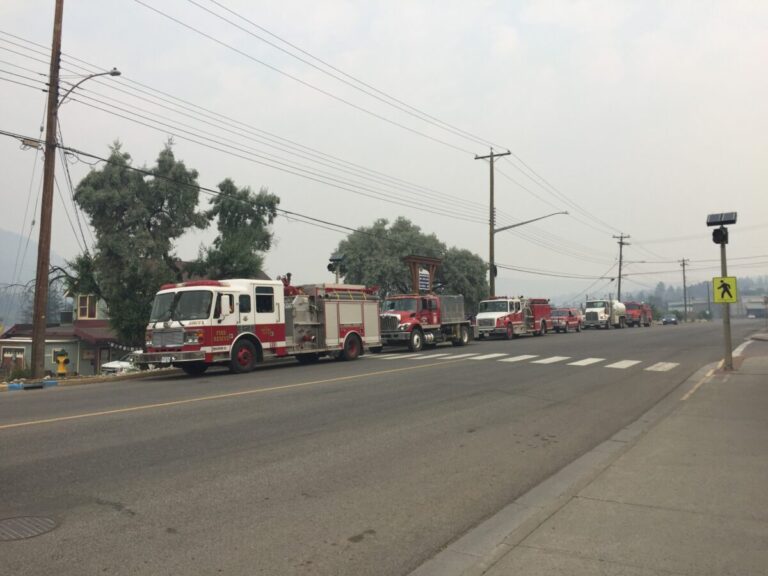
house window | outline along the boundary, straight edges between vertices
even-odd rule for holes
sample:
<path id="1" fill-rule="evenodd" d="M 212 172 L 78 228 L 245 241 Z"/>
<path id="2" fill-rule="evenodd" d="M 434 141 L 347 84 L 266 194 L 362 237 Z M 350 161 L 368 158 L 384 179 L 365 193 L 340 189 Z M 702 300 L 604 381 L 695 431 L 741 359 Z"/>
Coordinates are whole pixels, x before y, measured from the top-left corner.
<path id="1" fill-rule="evenodd" d="M 270 286 L 256 286 L 256 313 L 268 313 L 274 311 L 274 299 L 273 288 Z"/>
<path id="2" fill-rule="evenodd" d="M 2 367 L 4 371 L 20 370 L 25 367 L 24 357 L 25 355 L 25 349 L 21 347 L 2 347 Z"/>
<path id="3" fill-rule="evenodd" d="M 96 305 L 97 299 L 95 295 L 80 295 L 78 299 L 78 319 L 97 319 L 96 310 Z"/>

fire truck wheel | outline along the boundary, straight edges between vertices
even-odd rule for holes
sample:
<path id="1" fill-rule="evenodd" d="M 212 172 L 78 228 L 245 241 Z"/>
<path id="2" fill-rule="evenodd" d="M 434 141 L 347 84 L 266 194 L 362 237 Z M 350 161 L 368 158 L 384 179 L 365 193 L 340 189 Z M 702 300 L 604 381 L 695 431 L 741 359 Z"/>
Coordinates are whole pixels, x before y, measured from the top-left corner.
<path id="1" fill-rule="evenodd" d="M 361 343 L 359 337 L 354 334 L 350 334 L 345 341 L 341 359 L 350 361 L 359 358 L 361 351 Z"/>
<path id="2" fill-rule="evenodd" d="M 466 346 L 469 342 L 469 329 L 465 326 L 461 326 L 460 329 L 458 338 L 452 341 L 452 346 Z"/>
<path id="3" fill-rule="evenodd" d="M 257 356 L 255 347 L 249 340 L 240 340 L 233 346 L 230 364 L 230 370 L 235 373 L 244 373 L 252 371 L 257 361 Z"/>
<path id="4" fill-rule="evenodd" d="M 208 365 L 203 362 L 187 362 L 187 363 L 178 364 L 184 372 L 188 375 L 193 376 L 199 376 L 206 372 Z"/>
<path id="5" fill-rule="evenodd" d="M 513 328 L 511 324 L 507 324 L 505 332 L 505 338 L 506 340 L 510 340 L 514 337 L 514 333 Z"/>
<path id="6" fill-rule="evenodd" d="M 416 328 L 411 333 L 411 334 L 408 346 L 409 350 L 413 352 L 419 352 L 422 350 L 424 343 L 423 333 L 420 329 Z"/>

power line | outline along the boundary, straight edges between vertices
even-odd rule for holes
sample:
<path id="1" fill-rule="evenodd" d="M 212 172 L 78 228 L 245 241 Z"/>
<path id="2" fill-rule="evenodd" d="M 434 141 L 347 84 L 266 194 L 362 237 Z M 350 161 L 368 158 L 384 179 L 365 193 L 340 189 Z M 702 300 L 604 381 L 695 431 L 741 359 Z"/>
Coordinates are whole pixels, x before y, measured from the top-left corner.
<path id="1" fill-rule="evenodd" d="M 221 118 L 226 118 L 224 130 L 251 140 L 250 131 L 256 131 L 261 139 L 256 141 L 262 142 L 264 138 L 272 142 L 286 140 L 274 135 L 269 135 L 260 130 L 191 103 L 126 78 L 120 78 L 119 83 L 130 90 L 139 92 L 148 96 L 151 94 L 153 100 L 148 99 L 115 87 L 117 82 L 113 81 L 108 84 L 103 84 L 111 90 L 116 90 L 167 110 L 175 112 L 202 122 L 208 125 L 220 128 Z M 521 237 L 539 246 L 557 253 L 564 254 L 587 261 L 601 263 L 605 262 L 594 258 L 594 250 L 588 249 L 582 249 L 580 254 L 574 252 L 575 245 L 572 241 L 562 239 L 553 234 L 531 230 L 524 232 L 517 231 Z M 420 195 L 438 195 L 442 204 L 451 204 L 469 206 L 472 211 L 481 210 L 476 204 L 410 183 L 405 183 L 405 188 L 399 186 L 395 188 L 402 190 L 416 191 Z M 365 171 L 376 176 L 360 175 L 364 178 L 376 181 L 381 181 L 380 174 L 387 180 L 405 182 L 395 178 L 343 161 L 338 161 L 352 167 L 352 169 L 342 169 L 343 172 L 350 173 L 357 175 L 359 171 Z M 146 88 L 152 92 L 165 95 L 174 100 L 157 96 L 145 90 L 139 89 L 134 86 L 127 86 L 123 84 L 123 80 Z M 333 169 L 337 169 L 337 159 L 324 153 L 312 151 L 311 155 L 318 154 L 325 158 L 333 159 L 330 163 Z M 80 92 L 88 92 L 97 94 L 111 101 L 116 101 L 130 107 L 136 107 L 122 101 L 99 94 L 92 90 L 84 89 Z M 76 58 L 75 60 L 86 63 L 92 68 L 86 68 L 77 64 L 73 64 L 78 68 L 92 72 L 93 65 Z M 295 150 L 297 145 L 305 150 L 312 150 L 304 146 L 288 140 L 288 145 Z M 185 112 L 179 112 L 177 108 L 173 108 L 156 102 L 156 98 L 175 107 L 181 107 Z M 193 112 L 193 108 L 206 111 L 203 115 L 204 121 L 194 115 L 201 112 Z M 550 239 L 535 239 L 531 236 L 541 236 L 546 234 Z M 241 125 L 245 127 L 246 135 L 241 132 Z M 281 146 L 276 146 L 278 150 L 288 151 Z M 313 162 L 319 162 L 316 158 L 308 158 Z M 140 108 L 137 108 L 151 114 L 156 114 Z M 97 79 L 93 83 L 102 84 Z M 408 200 L 409 206 L 414 201 Z M 215 121 L 210 123 L 209 119 Z M 167 118 L 167 113 L 163 118 Z M 182 102 L 181 106 L 178 102 Z M 462 209 L 466 212 L 466 208 Z"/>
<path id="2" fill-rule="evenodd" d="M 263 61 L 246 52 L 235 47 L 158 9 L 139 0 L 133 1 L 180 25 L 240 55 L 304 86 L 368 115 L 439 144 L 467 154 L 473 154 L 470 150 L 465 149 L 415 129 L 358 105 L 348 100 L 316 86 Z"/>
<path id="3" fill-rule="evenodd" d="M 391 106 L 424 122 L 485 147 L 494 145 L 488 141 L 475 136 L 438 119 L 344 72 L 295 45 L 290 43 L 257 24 L 218 2 L 211 0 L 213 4 L 286 44 L 345 77 L 343 78 L 305 59 L 254 33 L 192 0 L 186 1 L 234 27 L 324 74 L 387 105 Z M 355 83 L 344 79 L 348 78 Z"/>

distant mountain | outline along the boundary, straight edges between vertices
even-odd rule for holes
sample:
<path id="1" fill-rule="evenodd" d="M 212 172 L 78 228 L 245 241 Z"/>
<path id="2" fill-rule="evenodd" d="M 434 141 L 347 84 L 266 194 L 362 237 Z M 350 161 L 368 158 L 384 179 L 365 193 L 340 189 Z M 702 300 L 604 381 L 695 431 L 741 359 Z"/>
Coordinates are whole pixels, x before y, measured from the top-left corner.
<path id="1" fill-rule="evenodd" d="M 36 263 L 38 246 L 35 238 L 30 238 L 28 243 L 27 238 L 0 228 L 0 284 L 0 323 L 7 327 L 20 321 L 23 303 L 22 288 L 7 286 L 11 284 L 25 284 L 34 280 L 36 269 Z M 64 260 L 52 251 L 51 256 L 51 262 L 57 265 L 64 265 Z"/>

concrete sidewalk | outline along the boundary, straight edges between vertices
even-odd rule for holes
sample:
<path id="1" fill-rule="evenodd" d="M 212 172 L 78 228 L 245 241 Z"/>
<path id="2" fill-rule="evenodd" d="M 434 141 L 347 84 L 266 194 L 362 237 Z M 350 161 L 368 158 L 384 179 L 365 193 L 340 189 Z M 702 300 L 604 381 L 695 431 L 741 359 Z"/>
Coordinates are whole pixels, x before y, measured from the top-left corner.
<path id="1" fill-rule="evenodd" d="M 722 372 L 715 364 L 703 368 L 629 426 L 550 477 L 451 544 L 412 572 L 410 576 L 581 576 L 768 575 L 768 334 L 758 334 L 734 351 L 735 372 Z"/>

